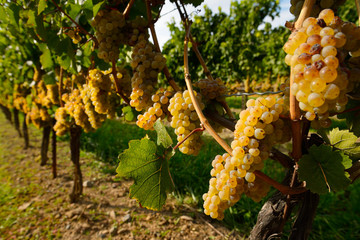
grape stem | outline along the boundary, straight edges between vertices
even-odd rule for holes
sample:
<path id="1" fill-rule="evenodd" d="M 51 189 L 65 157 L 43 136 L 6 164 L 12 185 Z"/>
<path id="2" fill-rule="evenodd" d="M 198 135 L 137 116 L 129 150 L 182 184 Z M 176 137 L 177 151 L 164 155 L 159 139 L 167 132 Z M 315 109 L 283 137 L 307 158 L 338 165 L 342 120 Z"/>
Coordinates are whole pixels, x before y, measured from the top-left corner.
<path id="1" fill-rule="evenodd" d="M 150 1 L 148 0 L 146 0 L 147 15 L 149 27 L 150 29 L 154 44 L 155 47 L 158 52 L 161 53 L 161 51 L 157 37 L 154 25 L 154 23 L 151 12 Z M 180 91 L 180 89 L 174 80 L 174 79 L 171 75 L 167 66 L 166 64 L 163 69 L 163 72 L 168 82 L 174 90 L 175 92 Z"/>
<path id="2" fill-rule="evenodd" d="M 201 128 L 197 128 L 191 131 L 182 141 L 178 142 L 176 146 L 173 147 L 173 150 L 175 150 L 183 143 L 193 134 L 196 132 L 200 131 L 204 131 L 206 129 L 202 126 Z"/>
<path id="3" fill-rule="evenodd" d="M 64 68 L 60 67 L 59 80 L 59 89 L 58 87 L 59 95 L 59 99 L 60 107 L 64 107 L 64 104 L 62 100 L 62 96 L 63 82 L 63 69 Z"/>
<path id="4" fill-rule="evenodd" d="M 288 169 L 292 168 L 292 167 L 294 163 L 292 159 L 288 156 L 283 153 L 277 149 L 273 147 L 271 150 L 271 153 L 270 158 L 276 160 L 284 167 Z"/>
<path id="5" fill-rule="evenodd" d="M 204 115 L 209 119 L 210 119 L 215 122 L 218 123 L 224 127 L 232 131 L 232 133 L 235 129 L 235 122 L 222 116 L 217 112 L 212 110 L 207 109 L 205 110 L 204 111 Z"/>
<path id="6" fill-rule="evenodd" d="M 115 60 L 112 60 L 112 72 L 111 72 L 114 78 L 115 85 L 116 91 L 127 104 L 130 105 L 130 100 L 126 97 L 122 91 L 122 90 L 119 84 L 119 79 L 117 77 L 117 73 Z"/>
<path id="7" fill-rule="evenodd" d="M 211 126 L 206 118 L 203 113 L 195 96 L 192 85 L 189 71 L 188 62 L 188 46 L 190 30 L 191 22 L 185 20 L 184 25 L 185 25 L 186 33 L 184 44 L 184 69 L 185 81 L 193 104 L 196 112 L 203 126 L 218 143 L 231 155 L 232 154 L 232 150 L 229 146 L 215 131 Z"/>
<path id="8" fill-rule="evenodd" d="M 269 184 L 281 192 L 282 194 L 287 195 L 292 195 L 304 193 L 304 192 L 308 190 L 303 186 L 297 187 L 296 188 L 287 186 L 281 184 L 269 177 L 267 175 L 260 171 L 257 170 L 253 173 L 260 179 L 261 179 Z"/>
<path id="9" fill-rule="evenodd" d="M 333 116 L 345 113 L 356 111 L 360 110 L 360 106 L 358 106 L 353 108 L 347 109 L 339 113 L 335 113 L 329 115 L 332 116 Z"/>
<path id="10" fill-rule="evenodd" d="M 98 42 L 95 36 L 91 34 L 87 31 L 72 18 L 53 0 L 51 0 L 52 2 L 59 11 L 61 12 L 75 24 L 80 30 L 80 31 L 89 36 L 90 36 L 90 38 L 94 40 L 97 47 L 98 43 Z"/>
<path id="11" fill-rule="evenodd" d="M 358 21 L 360 25 L 360 4 L 359 0 L 355 0 L 355 2 L 357 10 L 358 16 Z"/>
<path id="12" fill-rule="evenodd" d="M 135 1 L 136 0 L 130 0 L 123 13 L 123 14 L 126 19 L 129 15 L 131 9 Z"/>
<path id="13" fill-rule="evenodd" d="M 201 65 L 204 70 L 204 72 L 208 79 L 209 79 L 212 81 L 214 81 L 214 79 L 211 74 L 197 46 L 197 45 L 190 32 L 188 36 L 189 38 L 189 39 L 192 44 L 192 48 L 196 55 Z M 175 0 L 175 3 L 178 9 L 178 11 L 183 22 L 185 23 L 186 21 L 186 19 L 188 19 L 185 7 L 182 4 L 185 14 L 185 16 L 184 16 L 178 3 Z M 228 106 L 226 102 L 222 103 L 227 106 L 224 108 L 226 112 L 231 119 L 235 119 L 235 117 Z"/>

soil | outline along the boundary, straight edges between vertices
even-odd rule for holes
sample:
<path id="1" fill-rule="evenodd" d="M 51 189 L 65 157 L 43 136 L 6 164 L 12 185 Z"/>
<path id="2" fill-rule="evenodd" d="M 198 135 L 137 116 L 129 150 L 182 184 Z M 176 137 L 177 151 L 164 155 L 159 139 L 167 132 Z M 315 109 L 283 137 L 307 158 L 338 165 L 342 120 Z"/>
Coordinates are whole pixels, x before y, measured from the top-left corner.
<path id="1" fill-rule="evenodd" d="M 84 184 L 84 193 L 79 202 L 75 204 L 70 204 L 69 195 L 72 188 L 73 168 L 70 158 L 70 151 L 69 142 L 58 142 L 57 146 L 58 172 L 58 177 L 53 179 L 51 169 L 51 159 L 47 160 L 47 165 L 40 167 L 41 131 L 29 126 L 30 148 L 24 150 L 24 140 L 19 137 L 14 127 L 0 113 L 0 188 L 8 189 L 4 196 L 0 196 L 0 206 L 6 198 L 6 202 L 0 209 L 0 239 L 243 239 L 237 232 L 229 230 L 218 221 L 212 220 L 201 212 L 197 207 L 184 204 L 178 204 L 174 197 L 169 197 L 166 204 L 161 212 L 154 212 L 140 207 L 136 201 L 128 198 L 129 187 L 133 183 L 129 180 L 119 180 L 114 176 L 102 172 L 98 162 L 92 154 L 82 152 L 80 158 Z M 51 143 L 48 155 L 51 156 Z"/>

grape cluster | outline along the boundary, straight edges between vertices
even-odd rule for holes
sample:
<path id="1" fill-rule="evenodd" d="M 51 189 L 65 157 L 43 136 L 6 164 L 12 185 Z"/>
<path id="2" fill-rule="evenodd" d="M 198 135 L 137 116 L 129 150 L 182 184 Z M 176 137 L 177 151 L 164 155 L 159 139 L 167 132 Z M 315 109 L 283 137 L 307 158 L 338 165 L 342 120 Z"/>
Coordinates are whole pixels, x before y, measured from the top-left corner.
<path id="1" fill-rule="evenodd" d="M 74 44 L 78 44 L 82 39 L 78 31 L 70 30 L 67 33 L 67 34 L 72 40 Z"/>
<path id="2" fill-rule="evenodd" d="M 50 84 L 46 85 L 47 92 L 47 96 L 46 97 L 50 100 L 52 104 L 59 104 L 59 89 L 57 84 Z"/>
<path id="3" fill-rule="evenodd" d="M 118 58 L 120 52 L 119 50 L 119 46 L 122 41 L 122 29 L 126 24 L 125 18 L 122 13 L 117 10 L 114 9 L 110 10 L 100 10 L 95 17 L 91 23 L 94 28 L 95 26 L 95 35 L 99 43 L 98 57 L 103 60 L 107 62 L 116 61 Z"/>
<path id="4" fill-rule="evenodd" d="M 153 105 L 147 109 L 145 113 L 144 114 L 140 114 L 138 115 L 136 124 L 140 127 L 146 130 L 153 130 L 153 125 L 155 124 L 156 120 L 160 118 L 163 119 L 166 117 L 167 109 L 169 104 L 169 100 L 173 95 L 172 89 L 164 90 L 166 89 L 160 88 L 151 98 Z"/>
<path id="5" fill-rule="evenodd" d="M 310 15 L 311 17 L 315 17 L 319 14 L 321 10 L 329 8 L 336 10 L 342 5 L 344 4 L 346 0 L 316 0 L 313 6 L 312 7 Z M 305 0 L 291 0 L 291 3 L 290 12 L 295 16 L 296 20 L 299 16 Z"/>
<path id="6" fill-rule="evenodd" d="M 56 132 L 57 137 L 58 136 L 62 136 L 63 135 L 69 130 L 70 126 L 70 122 L 67 121 L 68 115 L 67 111 L 64 107 L 60 107 L 56 110 L 55 115 L 56 122 L 54 126 L 55 127 L 53 127 Z"/>
<path id="7" fill-rule="evenodd" d="M 152 104 L 151 96 L 155 93 L 155 88 L 157 81 L 158 74 L 164 67 L 166 63 L 166 59 L 162 55 L 161 53 L 155 51 L 155 47 L 150 42 L 146 40 L 142 40 L 136 44 L 133 48 L 131 66 L 134 71 L 131 81 L 132 87 L 132 91 L 130 97 L 130 105 L 136 109 L 137 111 L 141 111 L 151 106 Z"/>
<path id="8" fill-rule="evenodd" d="M 277 98 L 270 96 L 265 98 L 249 99 L 246 104 L 247 108 L 240 113 L 240 118 L 235 127 L 234 135 L 234 139 L 231 144 L 232 152 L 232 156 L 226 153 L 222 156 L 217 156 L 212 163 L 213 168 L 210 173 L 212 177 L 210 180 L 209 192 L 203 195 L 205 213 L 213 218 L 222 219 L 224 210 L 233 205 L 240 199 L 242 192 L 250 197 L 255 201 L 259 201 L 266 195 L 269 190 L 269 186 L 264 182 L 257 178 L 253 172 L 263 168 L 264 162 L 268 157 L 272 146 L 277 143 L 281 143 L 291 140 L 290 127 L 278 116 L 284 112 L 283 103 L 283 98 Z"/>
<path id="9" fill-rule="evenodd" d="M 109 10 L 105 9 L 99 11 L 95 17 L 92 22 L 92 26 L 95 27 L 95 35 L 99 43 L 98 57 L 102 59 L 107 62 L 116 61 L 118 58 L 120 52 L 119 49 L 120 44 L 125 44 L 131 46 L 135 44 L 139 41 L 146 38 L 147 34 L 145 28 L 147 24 L 145 19 L 141 17 L 137 17 L 133 20 L 125 20 L 125 18 L 121 12 L 115 9 Z"/>
<path id="10" fill-rule="evenodd" d="M 113 112 L 112 108 L 115 107 L 111 104 L 110 99 L 112 83 L 110 77 L 99 70 L 95 69 L 89 71 L 88 80 L 89 78 L 88 89 L 90 90 L 89 95 L 96 112 L 100 114 L 108 114 L 109 112 Z"/>
<path id="11" fill-rule="evenodd" d="M 341 55 L 345 54 L 349 49 L 347 43 L 354 41 L 349 32 L 345 34 L 337 24 L 340 20 L 334 16 L 334 12 L 329 9 L 322 10 L 317 19 L 312 17 L 307 18 L 303 23 L 302 28 L 292 33 L 283 48 L 287 55 L 285 58 L 285 63 L 292 67 L 294 76 L 294 81 L 291 87 L 291 91 L 299 102 L 300 109 L 305 112 L 304 115 L 308 120 L 313 121 L 316 117 L 319 122 L 314 122 L 314 126 L 318 123 L 323 127 L 327 127 L 331 125 L 331 121 L 329 118 L 329 111 L 335 111 L 339 112 L 343 110 L 348 101 L 346 94 L 350 89 L 348 89 L 348 70 L 339 64 L 345 59 Z M 340 24 L 344 28 L 346 24 Z M 351 37 L 348 40 L 347 36 Z"/>
<path id="12" fill-rule="evenodd" d="M 187 135 L 193 130 L 200 125 L 200 121 L 196 112 L 188 91 L 187 89 L 183 92 L 178 92 L 170 99 L 170 103 L 168 109 L 172 117 L 170 124 L 171 127 L 175 129 L 175 133 L 177 136 L 177 141 L 180 142 L 184 140 Z M 203 133 L 200 131 L 195 132 L 182 143 L 179 147 L 179 149 L 182 153 L 192 155 L 197 155 L 203 143 L 200 137 Z M 194 91 L 196 97 L 202 110 L 205 106 L 202 102 L 202 96 Z"/>
<path id="13" fill-rule="evenodd" d="M 64 94 L 63 97 L 65 101 L 64 107 L 69 115 L 74 118 L 75 122 L 76 125 L 81 126 L 84 130 L 86 132 L 93 130 L 87 116 L 85 112 L 85 107 L 82 101 L 81 95 L 79 89 L 75 89 L 69 94 Z"/>
<path id="14" fill-rule="evenodd" d="M 14 96 L 13 101 L 13 106 L 20 111 L 21 111 L 25 114 L 27 114 L 30 110 L 30 108 L 25 98 L 26 97 L 21 96 L 17 95 L 19 96 Z"/>
<path id="15" fill-rule="evenodd" d="M 96 111 L 95 110 L 95 106 L 94 106 L 92 101 L 91 100 L 91 88 L 88 86 L 90 85 L 85 84 L 80 90 L 81 97 L 85 108 L 85 112 L 92 127 L 92 128 L 97 129 L 99 128 L 106 119 L 106 114 L 100 114 Z"/>
<path id="16" fill-rule="evenodd" d="M 199 80 L 196 84 L 196 86 L 200 88 L 200 92 L 204 98 L 211 100 L 212 99 L 223 100 L 220 96 L 224 95 L 227 91 L 227 89 L 223 82 L 220 78 L 215 78 L 217 79 L 203 79 Z"/>

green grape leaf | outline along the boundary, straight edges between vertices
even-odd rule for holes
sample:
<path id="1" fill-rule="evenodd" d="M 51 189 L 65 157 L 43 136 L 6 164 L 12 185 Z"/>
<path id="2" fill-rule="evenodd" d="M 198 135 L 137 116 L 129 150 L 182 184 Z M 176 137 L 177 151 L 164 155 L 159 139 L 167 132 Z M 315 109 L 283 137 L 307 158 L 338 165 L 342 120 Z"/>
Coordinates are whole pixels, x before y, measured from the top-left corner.
<path id="1" fill-rule="evenodd" d="M 88 41 L 90 42 L 85 43 L 82 47 L 84 56 L 88 57 L 89 56 L 91 55 L 92 51 L 92 42 Z"/>
<path id="2" fill-rule="evenodd" d="M 75 19 L 80 13 L 82 7 L 83 6 L 71 3 L 66 6 L 66 11 L 69 16 L 73 19 Z"/>
<path id="3" fill-rule="evenodd" d="M 146 136 L 140 140 L 133 140 L 129 142 L 129 148 L 119 155 L 119 164 L 116 171 L 120 177 L 129 177 L 133 179 L 134 183 L 130 188 L 130 197 L 136 199 L 142 206 L 152 210 L 160 210 L 164 204 L 167 197 L 167 193 L 173 189 L 172 179 L 169 170 L 168 161 L 170 156 L 166 150 L 160 146 L 158 146 Z"/>
<path id="4" fill-rule="evenodd" d="M 155 122 L 154 127 L 155 131 L 156 129 L 157 135 L 157 145 L 161 145 L 165 148 L 169 148 L 173 144 L 172 140 L 165 127 L 160 118 Z"/>
<path id="5" fill-rule="evenodd" d="M 350 183 L 350 179 L 346 175 L 345 168 L 343 164 L 343 160 L 342 156 L 339 151 L 332 151 L 332 148 L 330 146 L 322 145 L 318 146 L 314 145 L 309 148 L 309 154 L 303 155 L 299 162 L 299 179 L 302 181 L 306 181 L 306 188 L 315 193 L 322 194 L 332 191 L 339 191 L 345 189 Z M 346 165 L 349 161 L 347 159 L 344 164 Z"/>
<path id="6" fill-rule="evenodd" d="M 352 165 L 352 161 L 349 156 L 344 154 L 345 153 L 341 152 L 340 153 L 342 157 L 342 165 L 343 165 L 345 169 L 350 169 L 348 168 L 352 167 L 353 163 Z"/>
<path id="7" fill-rule="evenodd" d="M 344 153 L 350 156 L 355 158 L 359 158 L 360 156 L 360 143 L 357 142 L 358 137 L 348 130 L 341 130 L 341 131 L 337 128 L 331 131 L 329 135 L 330 143 L 332 146 L 340 150 L 344 151 Z"/>
<path id="8" fill-rule="evenodd" d="M 66 70 L 68 70 L 71 64 L 71 60 L 72 60 L 67 54 L 63 54 L 63 55 L 57 57 L 57 60 L 60 65 Z"/>
<path id="9" fill-rule="evenodd" d="M 93 6 L 93 16 L 97 16 L 96 15 L 101 8 L 102 6 L 105 2 L 106 1 L 102 1 Z"/>
<path id="10" fill-rule="evenodd" d="M 15 3 L 11 3 L 6 9 L 8 13 L 9 19 L 11 22 L 11 24 L 18 26 L 20 17 L 19 12 L 21 7 Z"/>
<path id="11" fill-rule="evenodd" d="M 40 61 L 41 63 L 43 68 L 45 69 L 52 68 L 53 66 L 53 61 L 52 59 L 50 50 L 46 47 L 42 49 L 43 54 L 40 57 Z"/>
<path id="12" fill-rule="evenodd" d="M 38 4 L 38 15 L 44 11 L 47 5 L 47 0 L 40 0 Z"/>
<path id="13" fill-rule="evenodd" d="M 35 11 L 31 10 L 29 10 L 28 13 L 28 17 L 27 26 L 32 27 L 36 27 L 36 20 Z"/>
<path id="14" fill-rule="evenodd" d="M 46 85 L 52 84 L 56 84 L 56 77 L 54 71 L 51 71 L 47 72 L 47 73 L 43 75 L 43 80 Z"/>

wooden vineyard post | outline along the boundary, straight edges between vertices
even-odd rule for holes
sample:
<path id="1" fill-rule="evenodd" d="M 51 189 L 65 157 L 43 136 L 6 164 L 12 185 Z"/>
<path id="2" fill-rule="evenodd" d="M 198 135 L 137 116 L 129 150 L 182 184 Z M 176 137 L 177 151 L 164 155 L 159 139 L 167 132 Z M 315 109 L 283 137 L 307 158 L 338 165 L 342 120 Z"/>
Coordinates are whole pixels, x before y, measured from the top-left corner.
<path id="1" fill-rule="evenodd" d="M 25 144 L 24 149 L 27 149 L 29 146 L 29 136 L 28 129 L 26 121 L 26 114 L 24 115 L 23 124 L 23 135 Z"/>
<path id="2" fill-rule="evenodd" d="M 13 112 L 14 124 L 15 128 L 17 131 L 19 135 L 19 137 L 22 137 L 22 134 L 20 128 L 19 115 L 19 111 L 15 108 L 14 107 Z"/>
<path id="3" fill-rule="evenodd" d="M 57 143 L 56 132 L 53 128 L 54 124 L 55 126 L 56 121 L 57 120 L 53 119 L 52 128 L 51 126 L 52 132 L 52 170 L 53 178 L 56 178 L 57 176 L 57 154 L 56 156 L 57 148 L 56 150 L 57 146 L 56 147 Z"/>
<path id="4" fill-rule="evenodd" d="M 80 167 L 80 144 L 81 128 L 78 126 L 72 126 L 70 130 L 70 139 L 71 159 L 72 163 L 73 161 L 74 169 L 74 181 L 72 193 L 70 195 L 70 202 L 73 203 L 78 202 L 81 195 L 82 195 L 83 187 L 82 175 Z"/>
<path id="5" fill-rule="evenodd" d="M 43 127 L 42 145 L 41 146 L 41 161 L 40 166 L 42 166 L 46 165 L 48 159 L 47 152 L 48 154 L 48 149 L 50 140 L 51 126 L 52 125 L 48 124 L 47 125 Z"/>
<path id="6" fill-rule="evenodd" d="M 10 123 L 13 123 L 12 119 L 12 115 L 10 110 L 6 107 L 2 105 L 0 105 L 0 107 L 6 118 Z"/>

